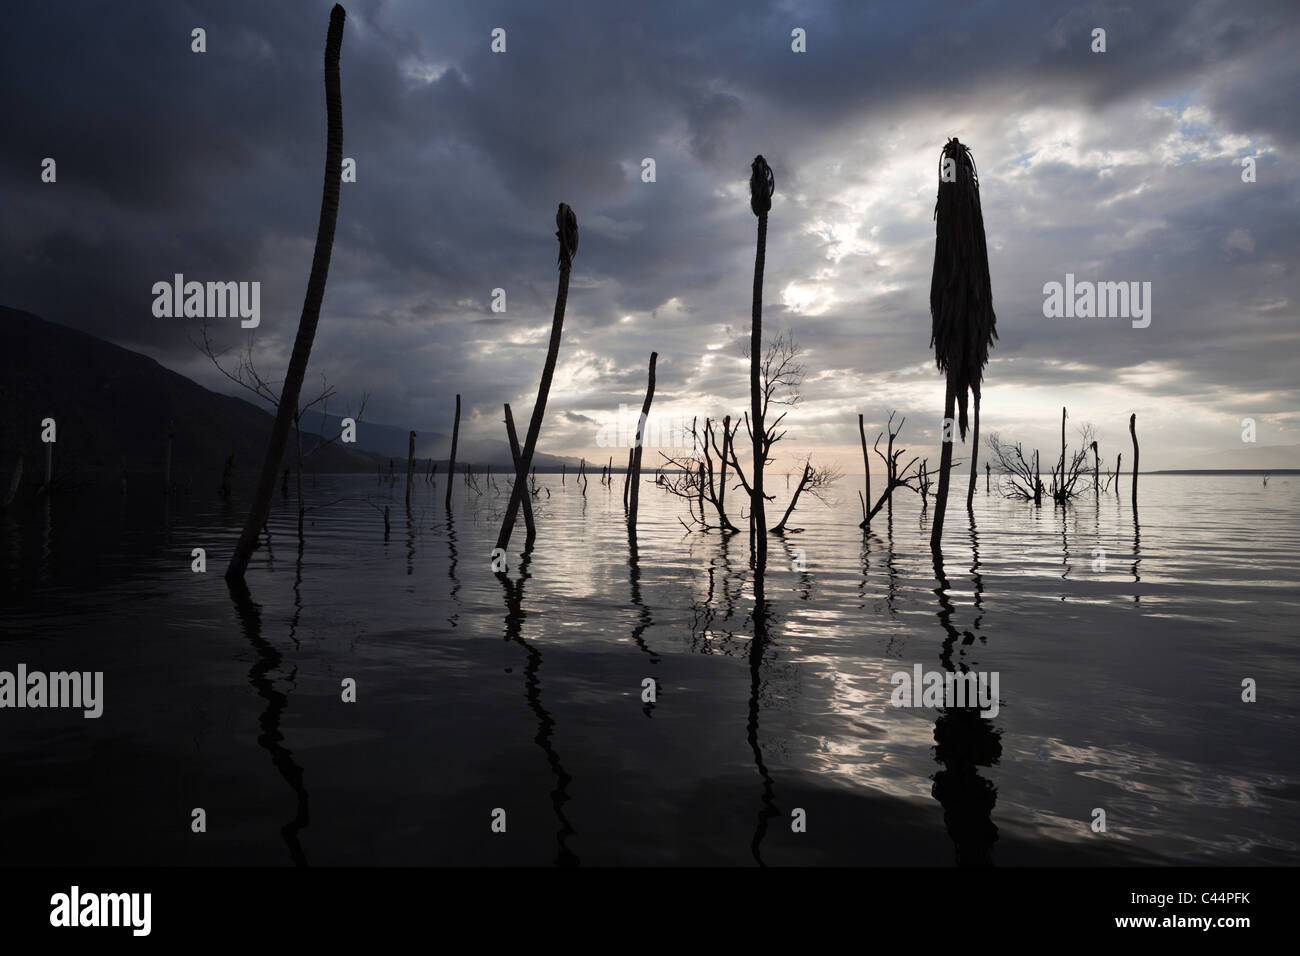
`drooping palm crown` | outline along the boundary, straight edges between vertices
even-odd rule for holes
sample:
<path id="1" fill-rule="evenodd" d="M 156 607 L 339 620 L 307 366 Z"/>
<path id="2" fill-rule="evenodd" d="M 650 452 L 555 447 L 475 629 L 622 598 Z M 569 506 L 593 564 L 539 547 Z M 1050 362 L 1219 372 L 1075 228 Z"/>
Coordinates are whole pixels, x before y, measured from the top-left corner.
<path id="1" fill-rule="evenodd" d="M 944 146 L 940 159 L 938 192 L 935 210 L 936 244 L 931 286 L 932 340 L 938 369 L 953 383 L 959 409 L 959 430 L 964 441 L 968 425 L 968 391 L 978 400 L 983 371 L 991 344 L 996 338 L 987 251 L 976 168 L 970 149 L 954 137 Z M 955 174 L 949 182 L 943 178 L 944 159 L 954 160 Z"/>
<path id="2" fill-rule="evenodd" d="M 774 173 L 761 154 L 756 156 L 751 165 L 750 189 L 751 195 L 751 209 L 756 216 L 762 216 L 770 211 L 772 199 L 774 192 Z"/>
<path id="3" fill-rule="evenodd" d="M 567 203 L 560 203 L 557 210 L 556 218 L 557 230 L 556 235 L 560 245 L 559 261 L 562 266 L 567 258 L 571 262 L 576 253 L 578 245 L 578 226 L 575 213 Z"/>

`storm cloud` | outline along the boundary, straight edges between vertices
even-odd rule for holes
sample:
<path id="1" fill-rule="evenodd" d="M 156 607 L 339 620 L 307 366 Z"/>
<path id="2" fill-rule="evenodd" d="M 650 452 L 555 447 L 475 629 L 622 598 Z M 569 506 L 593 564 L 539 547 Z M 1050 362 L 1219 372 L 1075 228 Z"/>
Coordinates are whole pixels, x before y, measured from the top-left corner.
<path id="1" fill-rule="evenodd" d="M 308 379 L 325 374 L 345 404 L 368 392 L 367 418 L 423 432 L 447 431 L 455 393 L 465 398 L 462 434 L 499 440 L 502 402 L 526 419 L 544 354 L 556 282 L 555 205 L 572 204 L 582 231 L 542 450 L 603 460 L 596 431 L 642 397 L 649 352 L 659 351 L 657 415 L 739 414 L 748 398 L 745 360 L 755 222 L 746 198 L 749 160 L 764 153 L 777 175 L 767 254 L 766 329 L 790 331 L 805 349 L 803 400 L 788 420 L 787 456 L 810 451 L 855 466 L 858 411 L 878 430 L 891 407 L 909 416 L 907 436 L 920 452 L 937 444 L 943 388 L 929 349 L 929 289 L 939 148 L 954 134 L 971 146 L 978 163 L 999 334 L 986 374 L 982 429 L 1052 448 L 1061 404 L 1098 427 L 1104 454 L 1126 450 L 1128 414 L 1138 413 L 1145 465 L 1239 467 L 1241 418 L 1257 420 L 1259 445 L 1298 445 L 1297 186 L 1289 159 L 1300 144 L 1295 47 L 1300 8 L 1285 2 L 869 5 L 735 2 L 707 3 L 350 3 L 342 57 L 344 155 L 356 159 L 358 181 L 344 185 L 332 268 Z M 261 325 L 253 333 L 258 364 L 279 374 L 295 335 L 316 229 L 325 138 L 321 57 L 329 3 L 29 4 L 11 13 L 0 44 L 7 131 L 0 152 L 0 301 L 144 352 L 216 390 L 232 389 L 195 349 L 193 320 L 154 318 L 150 286 L 173 277 L 262 283 Z M 1043 286 L 1070 273 L 1082 279 L 1152 283 L 1152 323 L 1043 317 Z M 223 347 L 238 347 L 248 334 L 233 321 L 216 329 Z M 57 183 L 41 182 L 42 158 L 57 160 Z M 206 30 L 207 53 L 190 52 L 193 28 Z M 1243 183 L 1241 158 L 1255 158 L 1257 182 Z M 792 29 L 806 30 L 807 53 L 791 51 Z M 1093 29 L 1106 30 L 1106 53 L 1091 51 Z M 506 30 L 506 53 L 489 49 L 496 27 Z M 506 290 L 507 311 L 490 311 L 495 288 Z M 641 181 L 644 158 L 655 159 L 656 182 Z"/>

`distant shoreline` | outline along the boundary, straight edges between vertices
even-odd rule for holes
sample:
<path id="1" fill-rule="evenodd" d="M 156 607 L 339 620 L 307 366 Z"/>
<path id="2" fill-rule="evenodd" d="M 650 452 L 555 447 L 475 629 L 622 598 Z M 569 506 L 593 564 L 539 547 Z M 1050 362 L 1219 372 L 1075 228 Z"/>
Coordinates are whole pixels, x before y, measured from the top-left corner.
<path id="1" fill-rule="evenodd" d="M 1147 473 L 1138 472 L 1139 474 L 1168 475 L 1285 475 L 1300 474 L 1300 468 L 1284 468 L 1282 469 L 1205 469 L 1183 470 L 1160 470 Z"/>

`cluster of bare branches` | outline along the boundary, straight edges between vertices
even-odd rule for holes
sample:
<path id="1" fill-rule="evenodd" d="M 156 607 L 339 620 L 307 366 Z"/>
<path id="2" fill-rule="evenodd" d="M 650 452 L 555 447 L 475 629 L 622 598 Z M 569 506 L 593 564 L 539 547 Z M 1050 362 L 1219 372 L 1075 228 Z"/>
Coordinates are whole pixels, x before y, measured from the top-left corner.
<path id="1" fill-rule="evenodd" d="M 728 534 L 741 531 L 726 513 L 727 490 L 740 490 L 752 504 L 754 491 L 737 454 L 735 439 L 742 425 L 752 444 L 756 440 L 750 414 L 746 412 L 739 421 L 728 415 L 719 421 L 707 417 L 701 427 L 696 417 L 690 427 L 691 448 L 687 454 L 673 455 L 662 452 L 663 465 L 655 482 L 667 492 L 688 501 L 689 522 L 681 522 L 690 530 L 708 531 L 716 528 Z M 798 404 L 806 367 L 798 360 L 802 350 L 789 334 L 782 334 L 768 346 L 760 363 L 760 418 L 764 423 L 758 442 L 765 463 L 771 463 L 773 446 L 787 435 L 782 425 L 786 410 L 769 421 L 768 412 L 772 405 L 791 407 Z M 836 468 L 814 465 L 810 457 L 804 459 L 800 481 L 781 521 L 769 530 L 776 534 L 802 530 L 787 528 L 789 519 L 804 492 L 826 503 L 825 494 L 841 474 Z M 742 519 L 753 520 L 753 507 L 747 519 L 742 505 Z M 772 501 L 775 496 L 764 493 L 763 500 Z"/>
<path id="2" fill-rule="evenodd" d="M 989 436 L 985 443 L 1002 474 L 1002 490 L 1005 497 L 1030 501 L 1040 506 L 1045 496 L 1060 505 L 1065 505 L 1082 494 L 1090 486 L 1100 492 L 1095 427 L 1087 422 L 1079 430 L 1081 444 L 1078 450 L 1067 449 L 1065 433 L 1066 410 L 1062 408 L 1061 454 L 1049 472 L 1047 485 L 1042 480 L 1040 453 L 1036 449 L 1030 459 L 1020 442 L 1013 444 L 1003 441 L 997 432 Z M 1090 481 L 1087 466 L 1090 449 L 1094 457 L 1094 467 Z M 1115 475 L 1120 470 L 1117 459 Z"/>
<path id="3" fill-rule="evenodd" d="M 228 360 L 223 361 L 231 349 L 218 351 L 211 339 L 208 321 L 205 317 L 199 322 L 200 340 L 192 342 L 223 376 L 279 410 L 281 383 L 269 381 L 259 372 L 254 360 L 254 337 L 251 333 L 243 348 L 237 352 L 232 363 Z M 295 436 L 297 467 L 297 497 L 299 513 L 299 530 L 301 534 L 303 517 L 308 510 L 304 501 L 302 484 L 303 470 L 306 460 L 322 448 L 338 442 L 343 434 L 341 421 L 337 433 L 331 435 L 317 434 L 311 446 L 304 449 L 302 429 L 303 417 L 319 404 L 323 430 L 328 418 L 328 405 L 337 392 L 322 373 L 320 391 L 304 402 L 301 397 L 292 417 Z M 358 424 L 362 421 L 369 394 L 363 392 L 356 415 L 348 414 Z"/>
<path id="4" fill-rule="evenodd" d="M 894 420 L 897 411 L 890 410 L 885 431 L 878 434 L 871 448 L 885 465 L 886 486 L 874 504 L 868 509 L 870 494 L 870 462 L 867 452 L 862 415 L 859 416 L 859 428 L 862 445 L 867 488 L 865 496 L 859 493 L 863 514 L 859 527 L 866 529 L 874 517 L 890 502 L 893 492 L 899 488 L 906 488 L 924 496 L 928 491 L 929 484 L 924 472 L 924 462 L 919 461 L 919 456 L 915 456 L 899 467 L 906 450 L 902 445 L 894 448 L 906 419 L 905 415 L 895 427 Z M 880 451 L 880 440 L 887 436 L 886 451 Z"/>
<path id="5" fill-rule="evenodd" d="M 697 418 L 692 420 L 689 432 L 692 442 L 690 454 L 673 456 L 661 452 L 664 463 L 656 479 L 657 485 L 669 493 L 686 500 L 689 508 L 690 526 L 706 532 L 715 526 L 709 523 L 710 510 L 716 515 L 716 526 L 726 534 L 740 531 L 730 520 L 725 509 L 729 461 L 734 456 L 730 446 L 741 423 L 733 423 L 729 415 L 720 423 L 708 418 L 701 429 Z"/>
<path id="6" fill-rule="evenodd" d="M 1031 459 L 1027 459 L 1021 442 L 1011 444 L 1003 441 L 999 432 L 993 432 L 986 440 L 986 446 L 1002 473 L 1001 488 L 1005 497 L 1033 501 L 1037 504 L 1041 504 L 1043 489 L 1039 467 L 1039 455 L 1036 449 Z"/>
<path id="7" fill-rule="evenodd" d="M 787 529 L 787 524 L 798 503 L 801 494 L 806 492 L 825 504 L 830 505 L 827 495 L 833 483 L 842 477 L 842 470 L 832 466 L 813 466 L 810 455 L 804 458 L 804 465 L 800 482 L 797 486 L 785 513 L 779 523 L 771 529 L 774 534 L 780 535 L 788 531 L 796 532 L 804 530 L 800 528 Z"/>

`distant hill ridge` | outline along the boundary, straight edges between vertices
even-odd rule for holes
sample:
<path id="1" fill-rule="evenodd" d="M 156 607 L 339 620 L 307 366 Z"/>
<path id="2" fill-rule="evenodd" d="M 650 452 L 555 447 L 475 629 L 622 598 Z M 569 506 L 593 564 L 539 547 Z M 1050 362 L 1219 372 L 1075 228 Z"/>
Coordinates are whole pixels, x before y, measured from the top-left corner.
<path id="1" fill-rule="evenodd" d="M 217 488 L 226 457 L 234 452 L 237 471 L 245 475 L 260 468 L 273 418 L 269 412 L 245 400 L 215 393 L 166 368 L 153 359 L 81 332 L 12 308 L 0 307 L 0 479 L 6 483 L 18 456 L 23 456 L 28 478 L 43 474 L 45 458 L 40 422 L 47 417 L 56 421 L 55 473 L 92 477 L 120 474 L 124 464 L 128 474 L 163 473 L 169 421 L 173 422 L 172 479 L 181 484 L 198 477 Z M 321 472 L 374 471 L 377 457 L 349 446 L 324 446 L 309 458 L 309 468 Z"/>
<path id="2" fill-rule="evenodd" d="M 25 461 L 25 482 L 38 481 L 44 472 L 45 448 L 40 440 L 42 419 L 56 420 L 55 474 L 98 479 L 120 475 L 124 464 L 128 474 L 163 474 L 169 420 L 173 422 L 172 471 L 174 483 L 218 486 L 226 458 L 234 452 L 236 473 L 244 480 L 260 468 L 274 417 L 269 411 L 244 399 L 213 392 L 141 354 L 21 310 L 0 306 L 0 483 L 5 491 L 19 455 Z M 322 473 L 374 472 L 378 465 L 386 474 L 392 458 L 403 471 L 408 429 L 361 422 L 357 445 L 334 444 L 320 448 L 307 461 L 306 470 Z M 462 422 L 458 461 L 505 471 L 511 462 L 506 442 L 469 437 Z M 417 454 L 435 454 L 444 468 L 449 442 L 444 434 L 417 430 Z M 311 446 L 324 423 L 335 434 L 338 418 L 305 417 L 304 444 Z M 537 470 L 559 470 L 561 462 L 574 469 L 578 462 L 538 453 Z M 292 442 L 282 466 L 295 467 Z"/>

